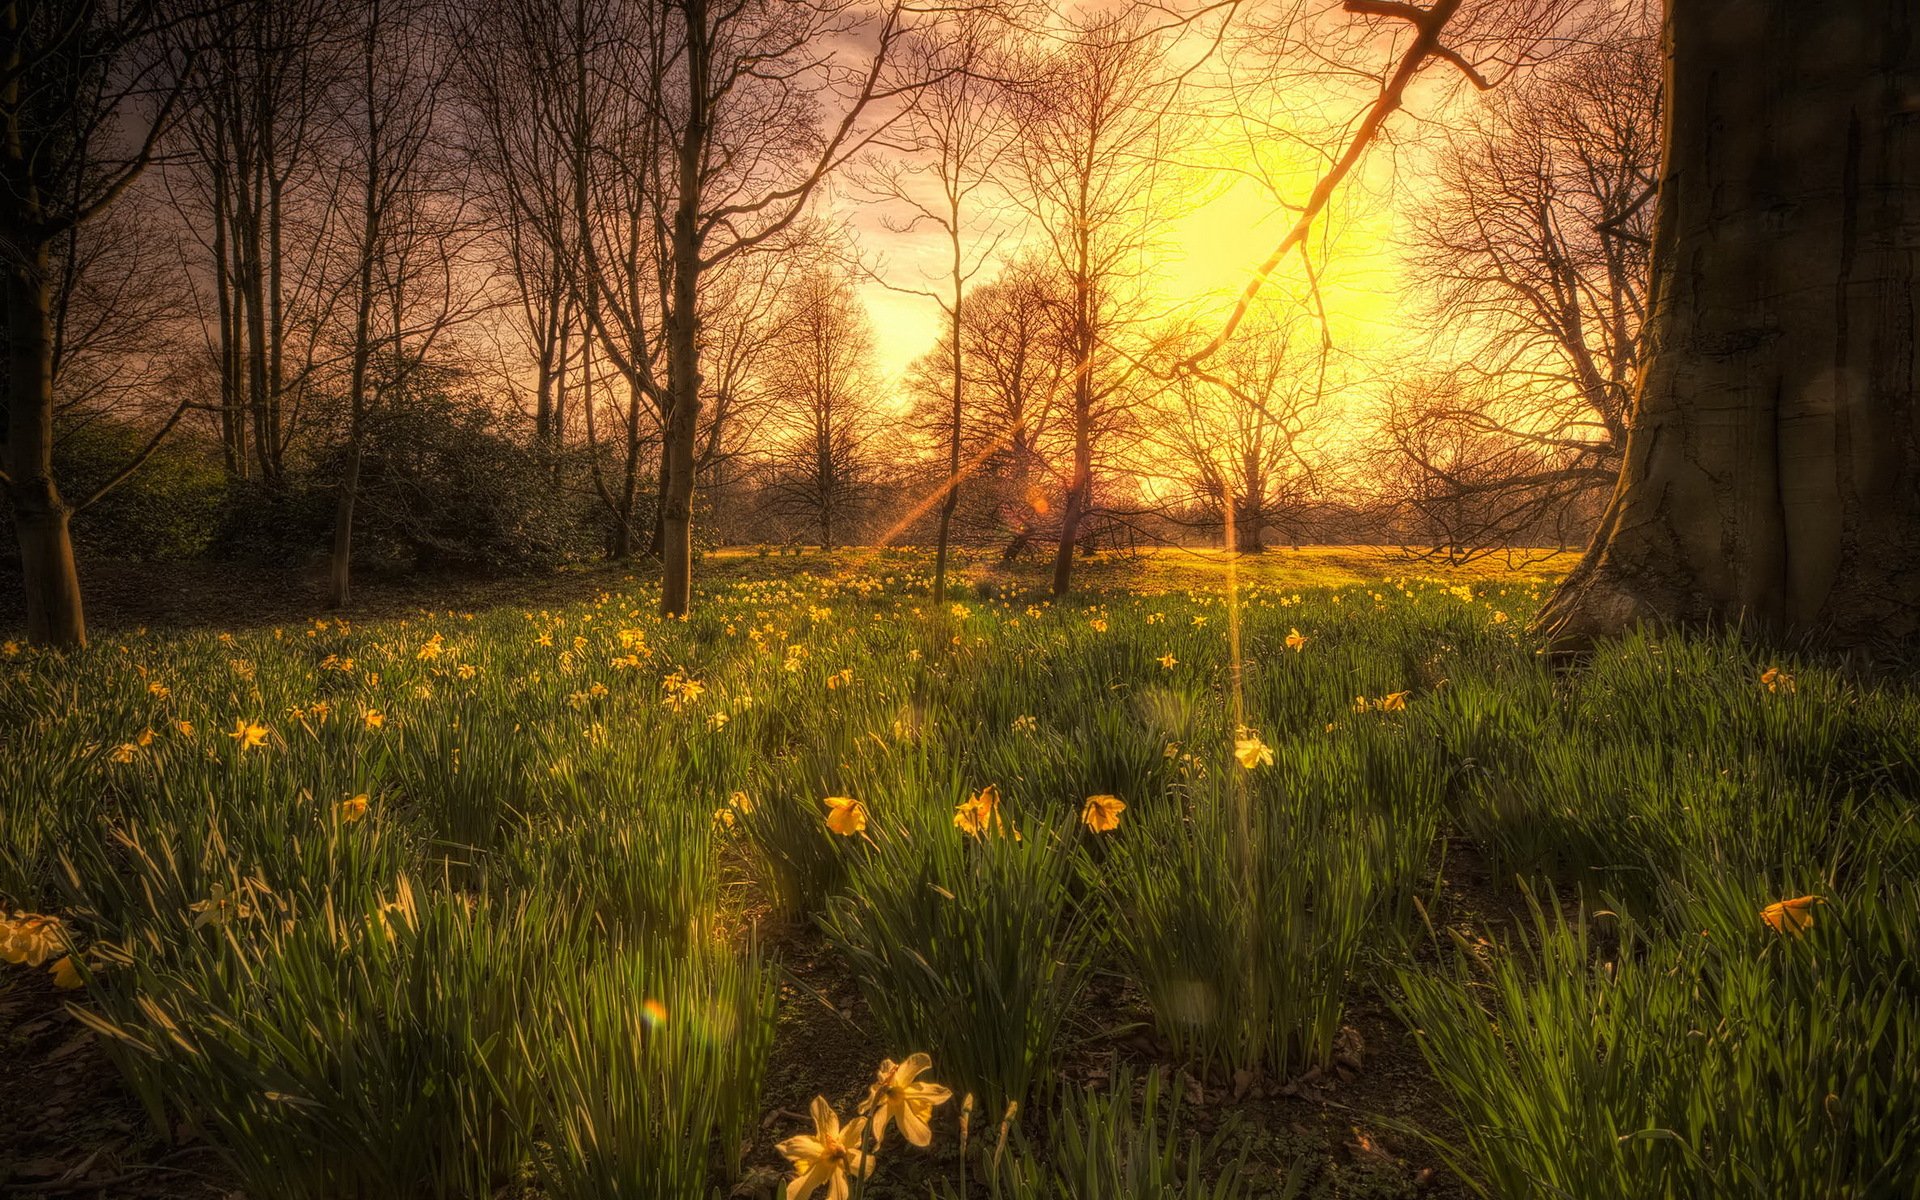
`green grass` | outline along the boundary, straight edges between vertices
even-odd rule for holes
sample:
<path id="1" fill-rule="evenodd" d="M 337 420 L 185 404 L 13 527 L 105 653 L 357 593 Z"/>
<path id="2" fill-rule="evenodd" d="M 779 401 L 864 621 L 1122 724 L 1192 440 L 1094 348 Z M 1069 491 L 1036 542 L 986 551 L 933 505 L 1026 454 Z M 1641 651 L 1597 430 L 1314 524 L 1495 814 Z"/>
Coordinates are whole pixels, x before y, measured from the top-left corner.
<path id="1" fill-rule="evenodd" d="M 81 953 L 82 1009 L 161 1128 L 196 1128 L 251 1193 L 300 1197 L 481 1197 L 521 1179 L 549 1197 L 706 1198 L 751 1168 L 778 1167 L 759 1131 L 778 1015 L 779 944 L 810 928 L 861 996 L 872 1063 L 925 1050 L 954 1096 L 916 1178 L 1008 1195 L 1065 1195 L 1096 1178 L 1130 1196 L 1286 1195 L 1245 1189 L 1232 1144 L 1176 1132 L 1172 1076 L 1147 1071 L 1089 1093 L 1075 1073 L 1142 1024 L 1161 1068 L 1218 1086 L 1314 1077 L 1333 1068 L 1355 1002 L 1385 1000 L 1417 1034 L 1426 1132 L 1463 1186 L 1501 1197 L 1891 1197 L 1911 1194 L 1920 1148 L 1920 833 L 1920 694 L 1723 639 L 1630 638 L 1576 673 L 1554 674 L 1524 633 L 1553 565 L 1425 579 L 1419 565 L 1321 549 L 1240 562 L 1187 553 L 1092 562 L 1069 603 L 1047 604 L 1026 576 L 979 571 L 937 612 L 917 554 L 715 556 L 691 620 L 658 620 L 651 583 L 619 578 L 580 602 L 245 630 L 122 634 L 73 655 L 0 651 L 0 905 L 61 916 Z M 1824 898 L 1803 935 L 1768 928 L 1762 906 L 1806 893 Z M 978 839 L 955 827 L 955 807 L 991 784 L 1002 823 Z M 859 799 L 867 827 L 845 837 L 827 826 L 826 796 Z M 1464 860 L 1491 864 L 1492 894 L 1463 895 L 1447 880 Z M 995 1175 L 984 1136 L 1011 1104 L 1022 1117 Z M 1126 803 L 1116 830 L 1087 829 L 1081 806 L 1098 793 Z M 951 1154 L 962 1095 L 977 1106 L 968 1157 Z M 1305 1159 L 1261 1165 L 1291 1190 L 1320 1168 Z M 1235 742 L 1253 735 L 1272 755 L 1244 766 Z M 899 1177 L 890 1139 L 872 1188 Z"/>

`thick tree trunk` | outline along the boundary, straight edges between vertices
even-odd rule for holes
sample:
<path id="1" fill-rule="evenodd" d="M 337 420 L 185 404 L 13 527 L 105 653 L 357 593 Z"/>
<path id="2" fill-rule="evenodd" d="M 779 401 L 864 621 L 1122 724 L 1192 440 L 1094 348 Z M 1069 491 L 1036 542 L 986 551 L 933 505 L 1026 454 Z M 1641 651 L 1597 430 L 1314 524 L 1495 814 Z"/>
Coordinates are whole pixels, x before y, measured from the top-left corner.
<path id="1" fill-rule="evenodd" d="M 46 243 L 14 238 L 15 254 L 6 271 L 7 392 L 8 434 L 5 465 L 11 511 L 20 549 L 28 638 L 40 644 L 84 646 L 86 640 L 83 608 L 69 526 L 71 511 L 56 486 L 52 465 L 53 431 L 52 352 L 49 273 L 50 257 Z"/>
<path id="2" fill-rule="evenodd" d="M 1260 507 L 1242 502 L 1236 504 L 1234 524 L 1234 551 L 1243 554 L 1263 554 L 1265 550 L 1264 537 L 1265 517 Z"/>
<path id="3" fill-rule="evenodd" d="M 1539 623 L 1555 649 L 1570 652 L 1641 622 L 1726 623 L 1848 647 L 1920 634 L 1920 379 L 1920 128 L 1911 99 L 1920 93 L 1920 15 L 1909 0 L 1673 0 L 1668 5 L 1665 142 L 1645 364 L 1619 482 L 1586 558 L 1546 606 Z"/>

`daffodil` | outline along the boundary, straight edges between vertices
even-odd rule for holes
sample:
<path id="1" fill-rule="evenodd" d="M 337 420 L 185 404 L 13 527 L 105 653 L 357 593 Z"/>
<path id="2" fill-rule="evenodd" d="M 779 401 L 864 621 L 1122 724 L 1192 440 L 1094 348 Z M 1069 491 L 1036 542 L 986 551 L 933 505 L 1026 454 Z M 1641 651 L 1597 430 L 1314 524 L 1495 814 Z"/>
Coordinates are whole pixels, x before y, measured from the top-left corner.
<path id="1" fill-rule="evenodd" d="M 1165 669 L 1171 670 L 1176 665 L 1178 661 L 1173 654 L 1169 651 L 1158 658 L 1159 664 Z"/>
<path id="2" fill-rule="evenodd" d="M 224 884 L 216 883 L 210 886 L 208 899 L 198 901 L 189 906 L 189 911 L 196 914 L 192 926 L 197 929 L 207 925 L 224 926 L 236 916 L 243 918 L 251 915 L 252 909 L 245 901 L 243 895 L 229 891 Z"/>
<path id="3" fill-rule="evenodd" d="M 1083 806 L 1081 819 L 1092 832 L 1099 833 L 1111 832 L 1118 827 L 1120 816 L 1127 806 L 1119 797 L 1108 794 L 1088 796 Z"/>
<path id="4" fill-rule="evenodd" d="M 956 807 L 953 824 L 976 839 L 991 833 L 1006 837 L 1010 830 L 1000 814 L 1000 796 L 996 785 L 989 785 Z M 1013 829 L 1010 834 L 1016 842 L 1022 840 L 1018 829 Z"/>
<path id="5" fill-rule="evenodd" d="M 50 970 L 52 981 L 56 987 L 65 990 L 73 990 L 82 986 L 82 980 L 78 972 L 74 955 L 67 954 L 54 963 Z"/>
<path id="6" fill-rule="evenodd" d="M 1795 679 L 1792 675 L 1776 666 L 1770 666 L 1761 674 L 1761 682 L 1770 693 L 1793 693 L 1796 689 Z"/>
<path id="7" fill-rule="evenodd" d="M 1825 899 L 1817 895 L 1807 895 L 1766 905 L 1760 912 L 1761 919 L 1778 932 L 1797 935 L 1801 934 L 1814 925 L 1813 907 L 1825 903 Z"/>
<path id="8" fill-rule="evenodd" d="M 824 1096 L 816 1096 L 810 1109 L 817 1129 L 812 1135 L 796 1135 L 778 1144 L 777 1149 L 793 1166 L 795 1173 L 786 1190 L 787 1200 L 806 1200 L 824 1184 L 829 1200 L 846 1200 L 850 1193 L 850 1179 L 855 1176 L 864 1177 L 872 1172 L 872 1163 L 860 1146 L 867 1122 L 860 1117 L 843 1126 Z"/>
<path id="9" fill-rule="evenodd" d="M 364 817 L 369 807 L 370 797 L 363 792 L 340 802 L 335 809 L 338 820 L 343 824 L 351 823 Z"/>
<path id="10" fill-rule="evenodd" d="M 1399 691 L 1386 694 L 1378 703 L 1378 708 L 1382 711 L 1404 711 L 1406 707 L 1406 699 L 1410 695 L 1410 691 Z"/>
<path id="11" fill-rule="evenodd" d="M 242 750 L 263 747 L 266 743 L 269 731 L 263 724 L 243 718 L 236 718 L 234 729 L 227 735 L 237 742 Z"/>
<path id="12" fill-rule="evenodd" d="M 378 730 L 384 727 L 385 717 L 381 711 L 375 708 L 367 708 L 362 711 L 363 722 L 368 729 Z"/>
<path id="13" fill-rule="evenodd" d="M 931 1133 L 928 1122 L 932 1109 L 952 1098 L 950 1088 L 916 1080 L 932 1066 L 930 1056 L 924 1052 L 913 1054 L 904 1062 L 896 1064 L 890 1059 L 882 1062 L 870 1091 L 864 1111 L 871 1116 L 874 1148 L 881 1146 L 888 1123 L 895 1123 L 910 1143 L 921 1148 L 930 1145 Z"/>
<path id="14" fill-rule="evenodd" d="M 1271 766 L 1275 760 L 1272 751 L 1255 732 L 1248 730 L 1235 739 L 1234 756 L 1243 768 L 1250 770 L 1262 765 Z"/>
<path id="15" fill-rule="evenodd" d="M 1284 642 L 1287 648 L 1297 653 L 1302 651 L 1308 639 L 1296 628 L 1290 628 L 1290 631 Z"/>
<path id="16" fill-rule="evenodd" d="M 0 958 L 9 963 L 36 967 L 67 947 L 68 943 L 62 922 L 58 917 L 17 911 L 12 919 L 0 919 Z"/>
<path id="17" fill-rule="evenodd" d="M 842 836 L 851 837 L 863 831 L 867 824 L 867 811 L 863 803 L 851 797 L 833 796 L 824 799 L 829 811 L 826 821 L 829 829 Z"/>

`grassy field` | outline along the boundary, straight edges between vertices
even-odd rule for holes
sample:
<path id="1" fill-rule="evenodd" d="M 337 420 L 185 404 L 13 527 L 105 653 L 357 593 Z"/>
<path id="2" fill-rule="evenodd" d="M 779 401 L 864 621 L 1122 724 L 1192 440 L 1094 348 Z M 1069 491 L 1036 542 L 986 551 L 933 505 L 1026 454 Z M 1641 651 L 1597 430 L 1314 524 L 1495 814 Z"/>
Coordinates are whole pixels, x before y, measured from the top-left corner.
<path id="1" fill-rule="evenodd" d="M 1912 1198 L 1920 1184 L 1920 691 L 1723 640 L 1628 640 L 1556 675 L 1524 631 L 1561 559 L 1445 574 L 1358 550 L 1317 549 L 1247 561 L 1180 553 L 1088 563 L 1070 602 L 1048 604 L 1034 575 L 980 566 L 938 611 L 917 554 L 712 555 L 692 619 L 662 622 L 645 574 L 585 575 L 582 598 L 388 617 L 113 634 L 76 656 L 0 645 L 0 895 L 6 926 L 0 1118 L 28 1136 L 0 1181 L 76 1193 L 335 1198 L 805 1196 L 1045 1198 L 1523 1197 Z M 161 1138 L 72 1111 L 54 1038 L 109 1059 Z"/>

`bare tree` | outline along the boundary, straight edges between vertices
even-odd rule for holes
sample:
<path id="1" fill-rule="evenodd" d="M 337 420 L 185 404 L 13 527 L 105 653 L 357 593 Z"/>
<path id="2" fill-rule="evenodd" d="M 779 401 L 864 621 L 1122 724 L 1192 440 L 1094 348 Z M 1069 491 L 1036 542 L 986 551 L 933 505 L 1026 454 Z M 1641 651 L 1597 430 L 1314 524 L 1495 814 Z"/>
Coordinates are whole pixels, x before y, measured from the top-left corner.
<path id="1" fill-rule="evenodd" d="M 781 397 L 773 422 L 771 490 L 787 510 L 807 517 L 817 526 L 821 548 L 831 550 L 845 537 L 852 518 L 871 487 L 874 456 L 872 445 L 880 396 L 873 373 L 871 328 L 865 311 L 844 273 L 816 268 L 792 285 L 780 319 L 781 337 L 769 355 L 769 384 Z"/>
<path id="2" fill-rule="evenodd" d="M 352 276 L 335 256 L 338 216 L 349 202 L 330 153 L 344 105 L 352 39 L 341 32 L 347 10 L 332 0 L 234 0 L 217 8 L 194 78 L 183 133 L 191 152 L 175 173 L 185 176 L 175 201 L 204 248 L 213 292 L 211 330 L 219 397 L 216 414 L 228 468 L 237 478 L 256 477 L 271 487 L 281 482 L 307 388 L 328 365 L 321 333 Z"/>
<path id="3" fill-rule="evenodd" d="M 1064 345 L 1071 363 L 1064 414 L 1071 458 L 1053 572 L 1053 594 L 1064 594 L 1069 587 L 1074 554 L 1094 488 L 1098 443 L 1123 424 L 1135 401 L 1128 362 L 1111 347 L 1138 318 L 1145 258 L 1167 209 L 1156 188 L 1163 165 L 1162 144 L 1176 81 L 1163 62 L 1164 44 L 1132 17 L 1095 16 L 1080 19 L 1055 46 L 1039 51 L 1018 73 L 1025 83 L 1012 101 L 1020 131 L 1018 159 L 1023 195 L 1049 263 L 1065 289 Z"/>
<path id="4" fill-rule="evenodd" d="M 1324 347 L 1303 346 L 1295 328 L 1304 318 L 1289 320 L 1264 304 L 1255 308 L 1238 337 L 1198 371 L 1172 373 L 1172 385 L 1160 396 L 1154 430 L 1143 449 L 1161 449 L 1183 468 L 1176 476 L 1143 463 L 1140 472 L 1184 490 L 1171 495 L 1222 528 L 1236 553 L 1264 553 L 1267 530 L 1291 527 L 1296 542 L 1303 510 L 1317 489 L 1317 437 L 1327 420 L 1327 367 Z M 1161 356 L 1183 357 L 1200 338 L 1191 326 L 1177 330 L 1156 348 Z"/>
<path id="5" fill-rule="evenodd" d="M 1006 201 L 993 193 L 1010 143 L 996 53 L 1007 14 L 982 7 L 963 12 L 953 24 L 925 30 L 908 45 L 909 71 L 931 81 L 918 91 L 889 148 L 890 156 L 864 174 L 866 188 L 907 215 L 892 226 L 901 231 L 929 227 L 943 239 L 946 256 L 943 273 L 924 287 L 890 280 L 888 286 L 926 296 L 937 302 L 945 323 L 946 366 L 945 475 L 938 485 L 933 595 L 935 605 L 944 604 L 950 538 L 963 480 L 963 417 L 966 407 L 966 376 L 962 356 L 950 351 L 960 341 L 968 284 L 988 265 L 1008 228 L 997 218 Z"/>
<path id="6" fill-rule="evenodd" d="M 516 340 L 533 365 L 533 425 L 535 439 L 551 453 L 564 444 L 567 431 L 567 380 L 584 331 L 580 308 L 575 195 L 573 124 L 569 118 L 562 60 L 566 59 L 567 27 L 555 18 L 554 5 L 527 0 L 455 6 L 450 33 L 458 52 L 455 80 L 462 107 L 461 149 L 476 171 L 475 201 L 491 240 L 490 264 L 507 287 L 503 306 L 513 311 Z"/>
<path id="7" fill-rule="evenodd" d="M 7 324 L 6 437 L 0 472 L 20 545 L 28 636 L 38 642 L 83 646 L 86 639 L 83 605 L 70 534 L 70 516 L 131 475 L 186 410 L 178 406 L 139 455 L 76 507 L 63 498 L 54 476 L 54 261 L 62 240 L 108 211 L 147 167 L 177 110 L 187 63 L 169 35 L 184 29 L 196 15 L 153 0 L 82 0 L 63 4 L 13 2 L 0 5 L 4 44 L 0 49 L 0 253 L 5 255 Z M 143 109 L 147 119 L 137 128 L 124 127 Z"/>
<path id="8" fill-rule="evenodd" d="M 910 93 L 912 84 L 889 76 L 892 54 L 903 32 L 904 6 L 890 1 L 876 10 L 849 0 L 671 0 L 660 5 L 666 65 L 662 86 L 666 257 L 671 266 L 663 309 L 666 356 L 662 613 L 687 613 L 691 597 L 692 523 L 696 447 L 705 394 L 699 354 L 702 286 L 706 272 L 736 256 L 755 251 L 799 220 L 820 183 L 885 129 L 890 103 Z"/>
<path id="9" fill-rule="evenodd" d="M 1611 484 L 1618 473 L 1638 367 L 1640 330 L 1646 313 L 1647 260 L 1658 143 L 1658 36 L 1643 12 L 1608 39 L 1561 55 L 1492 93 L 1487 109 L 1449 137 L 1439 161 L 1437 193 L 1411 210 L 1415 267 L 1435 298 L 1436 353 L 1457 363 L 1433 386 L 1399 396 L 1387 430 L 1430 512 L 1447 512 L 1445 553 L 1454 558 L 1513 543 L 1543 523 L 1593 515 L 1588 499 Z"/>
<path id="10" fill-rule="evenodd" d="M 356 182 L 358 193 L 352 323 L 346 337 L 346 456 L 339 483 L 329 570 L 329 604 L 339 608 L 350 600 L 353 532 L 368 413 L 388 393 L 401 393 L 410 374 L 429 360 L 435 344 L 459 318 L 467 304 L 458 250 L 470 233 L 464 210 L 462 181 L 442 177 L 449 165 L 434 161 L 443 133 L 443 93 L 451 63 L 434 9 L 422 0 L 364 0 L 356 67 L 357 94 L 350 113 L 345 174 Z"/>

